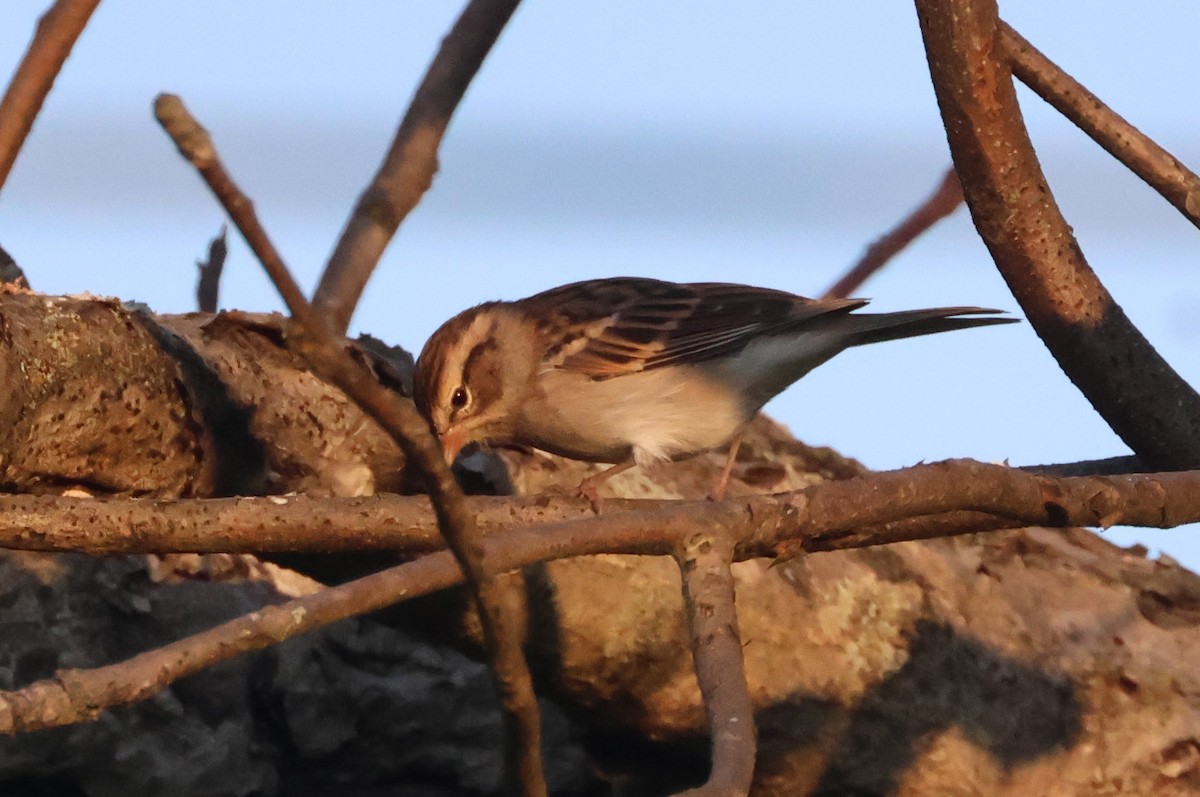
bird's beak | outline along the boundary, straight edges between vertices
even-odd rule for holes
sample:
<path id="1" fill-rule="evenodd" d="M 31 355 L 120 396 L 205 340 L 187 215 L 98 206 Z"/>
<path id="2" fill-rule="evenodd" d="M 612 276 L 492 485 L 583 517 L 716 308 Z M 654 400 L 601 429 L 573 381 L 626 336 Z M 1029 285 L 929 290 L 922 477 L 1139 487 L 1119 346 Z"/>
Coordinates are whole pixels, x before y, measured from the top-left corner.
<path id="1" fill-rule="evenodd" d="M 445 459 L 447 465 L 452 465 L 460 452 L 467 442 L 461 427 L 453 426 L 440 435 L 440 439 Z"/>

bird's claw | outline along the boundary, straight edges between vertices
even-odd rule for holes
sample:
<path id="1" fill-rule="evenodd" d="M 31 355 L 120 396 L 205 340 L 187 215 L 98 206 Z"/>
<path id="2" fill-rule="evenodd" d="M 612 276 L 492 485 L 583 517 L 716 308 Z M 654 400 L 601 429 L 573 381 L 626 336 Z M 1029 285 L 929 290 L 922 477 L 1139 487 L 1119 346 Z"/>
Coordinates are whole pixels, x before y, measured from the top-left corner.
<path id="1" fill-rule="evenodd" d="M 576 491 L 578 495 L 588 500 L 594 513 L 599 515 L 603 508 L 604 499 L 600 496 L 599 491 L 600 484 L 605 480 L 596 478 L 605 474 L 601 473 L 585 479 L 579 483 Z"/>

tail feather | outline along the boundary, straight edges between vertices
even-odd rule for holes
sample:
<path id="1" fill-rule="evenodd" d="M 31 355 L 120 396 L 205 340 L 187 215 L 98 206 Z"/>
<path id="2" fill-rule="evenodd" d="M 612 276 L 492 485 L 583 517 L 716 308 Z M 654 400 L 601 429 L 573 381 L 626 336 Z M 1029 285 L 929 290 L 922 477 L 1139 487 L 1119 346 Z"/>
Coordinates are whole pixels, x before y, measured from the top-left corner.
<path id="1" fill-rule="evenodd" d="M 846 315 L 845 319 L 852 322 L 854 326 L 851 345 L 860 345 L 968 328 L 1020 322 L 1015 318 L 996 316 L 1004 311 L 975 307 L 947 307 L 890 313 Z"/>

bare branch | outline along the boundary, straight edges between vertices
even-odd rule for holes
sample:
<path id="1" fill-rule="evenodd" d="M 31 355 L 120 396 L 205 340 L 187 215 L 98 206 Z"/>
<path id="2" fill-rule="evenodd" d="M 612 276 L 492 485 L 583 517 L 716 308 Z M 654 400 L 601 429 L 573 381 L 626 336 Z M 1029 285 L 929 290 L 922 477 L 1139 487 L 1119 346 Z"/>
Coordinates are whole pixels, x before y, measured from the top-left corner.
<path id="1" fill-rule="evenodd" d="M 823 483 L 795 493 L 695 501 L 606 499 L 604 514 L 594 516 L 585 498 L 542 495 L 518 498 L 468 497 L 463 503 L 487 537 L 499 536 L 502 549 L 531 534 L 542 545 L 541 560 L 585 553 L 673 554 L 674 528 L 695 530 L 697 523 L 721 522 L 739 541 L 739 558 L 773 555 L 775 540 L 801 540 L 806 551 L 822 551 L 952 535 L 963 524 L 971 531 L 1020 525 L 1125 525 L 1166 528 L 1200 520 L 1200 471 L 1057 478 L 966 460 L 954 460 Z M 134 553 L 388 550 L 414 556 L 443 548 L 433 510 L 425 496 L 315 499 L 307 496 L 190 500 L 75 498 L 0 495 L 0 548 L 45 551 L 81 551 L 97 554 Z M 589 539 L 597 548 L 575 549 L 579 537 Z M 987 515 L 945 516 L 963 510 Z M 1044 496 L 1060 495 L 1051 508 Z"/>
<path id="2" fill-rule="evenodd" d="M 1164 149 L 1114 111 L 1039 51 L 1003 20 L 999 22 L 1002 43 L 1010 60 L 1013 74 L 1171 203 L 1195 226 L 1200 227 L 1200 178 Z"/>
<path id="3" fill-rule="evenodd" d="M 825 298 L 846 298 L 854 292 L 870 277 L 896 255 L 937 222 L 953 213 L 963 202 L 962 188 L 952 166 L 931 194 L 898 225 L 873 242 L 858 262 L 825 293 Z"/>
<path id="4" fill-rule="evenodd" d="M 210 135 L 188 111 L 179 96 L 161 93 L 155 100 L 154 107 L 156 119 L 171 138 L 181 155 L 196 168 L 275 283 L 289 309 L 307 307 L 307 301 L 298 287 L 255 213 L 252 202 L 233 182 L 217 154 Z"/>
<path id="5" fill-rule="evenodd" d="M 210 241 L 207 258 L 197 262 L 199 273 L 197 288 L 197 308 L 202 312 L 217 312 L 219 305 L 219 291 L 220 281 L 227 253 L 227 227 L 223 224 L 220 233 Z"/>
<path id="6" fill-rule="evenodd" d="M 788 550 L 816 551 L 860 547 L 868 537 L 874 544 L 914 539 L 917 532 L 928 538 L 927 530 L 911 519 L 929 516 L 940 525 L 938 514 L 967 511 L 1008 519 L 1021 525 L 1110 527 L 1117 524 L 1164 528 L 1194 521 L 1182 518 L 1200 518 L 1200 495 L 1188 495 L 1200 482 L 1200 471 L 1089 477 L 1044 477 L 1009 468 L 964 460 L 953 460 L 818 486 L 798 495 L 791 505 L 809 515 L 803 523 L 802 543 L 788 543 Z M 975 515 L 967 532 L 982 531 Z M 861 491 L 864 482 L 871 482 L 870 496 Z"/>
<path id="7" fill-rule="evenodd" d="M 949 512 L 970 512 L 965 528 L 940 523 L 937 537 L 976 532 L 975 520 L 1001 517 L 1020 525 L 1065 526 L 1121 524 L 1150 527 L 1169 527 L 1200 520 L 1200 472 L 1058 479 L 1041 477 L 1001 466 L 968 461 L 949 461 L 822 484 L 793 494 L 730 499 L 719 502 L 638 502 L 658 508 L 513 529 L 483 540 L 488 566 L 498 572 L 561 558 L 602 553 L 671 555 L 700 529 L 730 534 L 735 558 L 853 548 L 932 536 L 922 524 L 905 522 Z M 91 719 L 104 708 L 144 699 L 170 682 L 218 662 L 348 617 L 459 584 L 463 576 L 451 554 L 439 552 L 364 578 L 243 617 L 120 664 L 87 671 L 67 671 L 50 680 L 0 694 L 0 732 L 27 730 Z M 222 504 L 229 512 L 242 503 L 208 502 Z"/>
<path id="8" fill-rule="evenodd" d="M 177 96 L 161 95 L 156 101 L 156 115 L 183 155 L 196 166 L 264 266 L 292 314 L 293 326 L 288 335 L 288 346 L 305 358 L 316 374 L 337 386 L 385 429 L 422 472 L 437 516 L 438 526 L 458 564 L 466 574 L 466 584 L 479 609 L 489 661 L 505 711 L 506 749 L 510 777 L 517 793 L 534 797 L 547 794 L 541 762 L 540 718 L 531 678 L 523 652 L 523 621 L 515 607 L 504 601 L 503 588 L 484 556 L 482 538 L 466 505 L 461 491 L 428 428 L 411 401 L 381 385 L 363 365 L 350 357 L 313 305 L 309 304 L 257 219 L 251 202 L 229 178 L 206 131 L 192 118 Z"/>
<path id="9" fill-rule="evenodd" d="M 315 498 L 304 495 L 194 500 L 132 499 L 95 497 L 86 499 L 31 495 L 0 496 L 0 548 L 47 551 L 84 551 L 94 554 L 216 552 L 239 553 L 302 551 L 392 550 L 410 555 L 444 549 L 431 504 L 426 496 L 383 495 L 349 498 Z M 587 500 L 561 498 L 547 505 L 536 498 L 514 499 L 467 497 L 467 507 L 481 527 L 490 531 L 520 525 L 593 515 Z M 605 507 L 616 512 L 633 502 L 611 501 Z"/>
<path id="10" fill-rule="evenodd" d="M 43 103 L 72 48 L 100 0 L 58 0 L 41 18 L 35 34 L 0 103 L 0 188 L 4 185 L 19 152 Z"/>
<path id="11" fill-rule="evenodd" d="M 684 594 L 690 625 L 690 640 L 696 673 L 706 709 L 711 737 L 712 765 L 708 781 L 700 787 L 682 792 L 689 797 L 721 797 L 747 794 L 753 778 L 756 752 L 756 737 L 753 708 L 749 695 L 735 605 L 734 579 L 731 568 L 734 547 L 719 528 L 715 533 L 699 532 L 681 545 L 675 556 L 682 574 Z"/>
<path id="12" fill-rule="evenodd" d="M 0 733 L 21 732 L 93 720 L 105 709 L 144 700 L 174 681 L 246 652 L 259 650 L 341 619 L 382 608 L 402 596 L 417 596 L 453 585 L 462 578 L 451 554 L 444 552 L 276 606 L 270 606 L 202 632 L 119 663 L 88 670 L 60 670 L 54 677 L 14 691 L 0 692 Z"/>
<path id="13" fill-rule="evenodd" d="M 917 0 L 916 4 L 933 81 L 954 161 L 975 225 L 1001 273 L 1032 324 L 1066 374 L 1123 441 L 1141 458 L 1156 469 L 1178 469 L 1200 465 L 1200 396 L 1167 363 L 1126 316 L 1094 274 L 1054 200 L 1023 123 L 1001 34 L 995 0 Z"/>
<path id="14" fill-rule="evenodd" d="M 381 167 L 359 199 L 330 258 L 314 295 L 314 305 L 324 314 L 332 330 L 345 332 L 367 281 L 401 222 L 428 191 L 438 167 L 437 152 L 452 116 L 475 74 L 517 7 L 519 0 L 471 0 L 444 40 L 412 100 Z"/>

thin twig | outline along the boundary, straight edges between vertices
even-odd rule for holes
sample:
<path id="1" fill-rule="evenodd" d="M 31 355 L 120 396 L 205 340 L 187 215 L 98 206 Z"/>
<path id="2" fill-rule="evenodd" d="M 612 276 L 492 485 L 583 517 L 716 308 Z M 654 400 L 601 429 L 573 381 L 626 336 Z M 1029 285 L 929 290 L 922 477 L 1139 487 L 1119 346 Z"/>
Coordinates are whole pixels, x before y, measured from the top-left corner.
<path id="1" fill-rule="evenodd" d="M 822 484 L 790 495 L 725 499 L 721 502 L 664 502 L 656 509 L 513 529 L 483 541 L 489 566 L 500 572 L 567 557 L 600 554 L 670 555 L 700 530 L 730 534 L 736 560 L 765 555 L 856 548 L 905 540 L 973 533 L 978 528 L 942 526 L 933 536 L 920 524 L 908 524 L 909 536 L 899 534 L 907 522 L 939 513 L 983 512 L 1022 525 L 1070 527 L 1121 524 L 1159 528 L 1200 521 L 1200 471 L 1111 477 L 1047 478 L 996 465 L 967 461 L 949 461 Z M 462 573 L 452 555 L 441 551 L 364 578 L 240 618 L 118 664 L 97 669 L 60 672 L 56 678 L 0 694 L 0 732 L 28 730 L 90 719 L 105 708 L 144 699 L 174 680 L 233 657 L 349 617 L 460 583 Z"/>
<path id="2" fill-rule="evenodd" d="M 404 218 L 411 212 L 431 185 L 438 166 L 438 149 L 452 116 L 475 74 L 517 7 L 519 0 L 471 0 L 445 38 L 414 96 L 380 168 L 359 199 L 343 231 L 314 294 L 314 305 L 325 315 L 333 331 L 345 332 L 367 281 Z"/>
<path id="3" fill-rule="evenodd" d="M 219 293 L 220 281 L 227 253 L 227 226 L 222 224 L 220 233 L 210 241 L 207 258 L 197 262 L 199 274 L 197 285 L 197 307 L 202 312 L 217 312 L 219 305 Z"/>
<path id="4" fill-rule="evenodd" d="M 479 607 L 485 646 L 504 709 L 509 773 L 520 795 L 546 795 L 546 788 L 541 763 L 540 720 L 531 677 L 523 654 L 522 619 L 503 599 L 502 588 L 485 558 L 480 534 L 464 502 L 462 494 L 428 428 L 411 401 L 384 387 L 359 363 L 348 356 L 319 313 L 306 299 L 258 220 L 251 203 L 225 171 L 206 130 L 195 121 L 177 97 L 161 94 L 155 104 L 156 115 L 184 157 L 196 167 L 271 277 L 293 316 L 287 344 L 305 359 L 317 374 L 341 389 L 392 436 L 408 458 L 416 463 L 424 476 L 443 537 L 467 577 L 467 587 Z"/>
<path id="5" fill-rule="evenodd" d="M 873 242 L 858 262 L 825 293 L 825 298 L 846 298 L 856 291 L 865 281 L 914 240 L 937 222 L 953 213 L 963 202 L 962 188 L 952 166 L 947 171 L 934 191 L 898 225 Z"/>
<path id="6" fill-rule="evenodd" d="M 934 86 L 956 169 L 976 228 L 1026 316 L 1066 374 L 1131 450 L 1156 470 L 1200 467 L 1200 395 L 1175 372 L 1124 314 L 1087 263 L 1075 237 L 1056 204 L 1031 143 L 1018 104 L 1008 56 L 1001 42 L 996 0 L 917 0 L 916 5 Z"/>
<path id="7" fill-rule="evenodd" d="M 1200 227 L 1200 178 L 1159 145 L 1106 105 L 1095 95 L 1056 65 L 1002 19 L 999 23 L 1001 39 L 1010 60 L 1014 75 L 1166 199 L 1195 226 Z"/>
<path id="8" fill-rule="evenodd" d="M 690 622 L 690 640 L 695 670 L 705 706 L 711 737 L 712 764 L 708 781 L 701 786 L 681 793 L 681 797 L 729 797 L 748 794 L 753 777 L 756 752 L 756 737 L 753 708 L 749 695 L 735 605 L 734 579 L 731 568 L 734 550 L 730 539 L 723 530 L 713 534 L 700 532 L 684 542 L 675 555 L 681 571 L 687 616 Z"/>
<path id="9" fill-rule="evenodd" d="M 41 18 L 35 34 L 0 103 L 0 188 L 4 185 L 19 152 L 53 84 L 72 48 L 100 0 L 58 0 Z"/>

